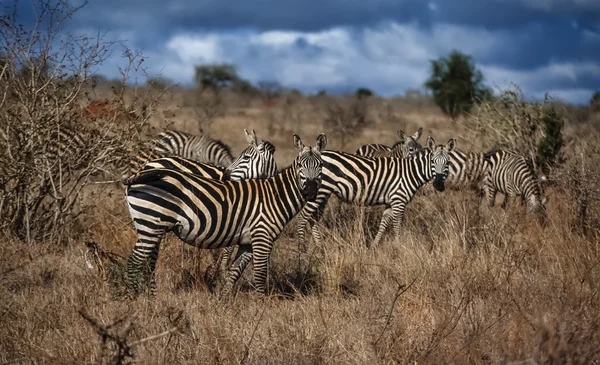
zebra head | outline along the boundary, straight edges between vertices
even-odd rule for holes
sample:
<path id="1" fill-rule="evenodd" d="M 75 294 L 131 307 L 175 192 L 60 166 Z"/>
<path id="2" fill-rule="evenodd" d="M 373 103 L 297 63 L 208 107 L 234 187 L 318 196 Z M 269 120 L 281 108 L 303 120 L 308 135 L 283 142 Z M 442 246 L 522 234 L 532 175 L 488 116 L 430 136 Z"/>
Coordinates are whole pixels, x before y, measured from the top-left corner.
<path id="1" fill-rule="evenodd" d="M 309 146 L 305 146 L 298 135 L 294 134 L 294 144 L 299 153 L 294 162 L 294 165 L 297 172 L 297 184 L 306 200 L 314 200 L 316 197 L 321 184 L 322 162 L 321 153 L 324 149 L 327 143 L 327 139 L 325 134 L 320 134 L 317 138 L 315 147 Z"/>
<path id="2" fill-rule="evenodd" d="M 239 180 L 251 178 L 268 178 L 277 174 L 277 165 L 274 158 L 275 148 L 270 142 L 261 140 L 256 134 L 254 130 L 249 131 L 244 129 L 248 146 L 232 164 L 227 168 L 231 180 Z"/>
<path id="3" fill-rule="evenodd" d="M 449 153 L 455 148 L 456 142 L 455 138 L 451 138 L 446 145 L 436 145 L 434 139 L 430 136 L 427 141 L 427 148 L 430 152 L 431 171 L 433 179 L 433 185 L 436 190 L 443 192 L 445 188 L 444 184 L 449 172 Z"/>
<path id="4" fill-rule="evenodd" d="M 415 155 L 416 151 L 421 150 L 422 146 L 417 142 L 421 135 L 424 128 L 419 128 L 417 132 L 411 136 L 405 135 L 404 131 L 400 130 L 397 131 L 397 134 L 400 140 L 392 146 L 393 157 L 404 158 L 411 158 Z"/>

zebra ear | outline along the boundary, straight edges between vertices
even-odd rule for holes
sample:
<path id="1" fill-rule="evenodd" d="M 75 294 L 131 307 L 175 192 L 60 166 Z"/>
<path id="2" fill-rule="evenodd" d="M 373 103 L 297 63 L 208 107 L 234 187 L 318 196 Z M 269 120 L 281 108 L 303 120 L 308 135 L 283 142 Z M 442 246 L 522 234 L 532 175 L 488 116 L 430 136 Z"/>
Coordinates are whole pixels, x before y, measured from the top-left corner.
<path id="1" fill-rule="evenodd" d="M 258 144 L 255 132 L 252 128 L 251 132 L 248 132 L 248 130 L 244 129 L 245 134 L 247 142 L 250 145 L 256 146 Z"/>
<path id="2" fill-rule="evenodd" d="M 406 136 L 405 135 L 403 131 L 402 130 L 398 130 L 397 133 L 397 135 L 401 141 L 404 141 Z"/>
<path id="3" fill-rule="evenodd" d="M 414 133 L 412 137 L 416 142 L 419 139 L 422 134 L 423 129 L 421 126 L 415 134 Z"/>
<path id="4" fill-rule="evenodd" d="M 456 144 L 456 140 L 453 138 L 451 138 L 448 142 L 446 146 L 446 150 L 447 152 L 451 152 L 455 148 Z"/>
<path id="5" fill-rule="evenodd" d="M 293 135 L 294 145 L 299 152 L 302 153 L 303 151 L 305 146 L 300 137 L 296 134 Z"/>
<path id="6" fill-rule="evenodd" d="M 315 149 L 320 152 L 324 150 L 327 144 L 327 138 L 325 134 L 323 133 L 322 133 L 317 137 L 316 141 L 317 141 Z"/>
<path id="7" fill-rule="evenodd" d="M 433 137 L 429 136 L 426 143 L 427 148 L 431 151 L 434 151 L 436 146 L 435 143 L 435 139 L 434 141 Z"/>

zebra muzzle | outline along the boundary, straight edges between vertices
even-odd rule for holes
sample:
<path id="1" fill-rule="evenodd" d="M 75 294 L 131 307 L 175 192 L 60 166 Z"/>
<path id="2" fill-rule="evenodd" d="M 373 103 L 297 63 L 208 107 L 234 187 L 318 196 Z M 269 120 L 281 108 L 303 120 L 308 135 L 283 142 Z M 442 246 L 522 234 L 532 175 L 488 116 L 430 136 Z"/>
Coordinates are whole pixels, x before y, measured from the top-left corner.
<path id="1" fill-rule="evenodd" d="M 442 192 L 445 190 L 444 180 L 443 176 L 439 175 L 437 175 L 434 179 L 433 184 L 434 188 L 439 191 Z"/>
<path id="2" fill-rule="evenodd" d="M 303 189 L 303 194 L 306 200 L 312 200 L 316 199 L 318 189 L 319 185 L 317 181 L 307 181 Z"/>

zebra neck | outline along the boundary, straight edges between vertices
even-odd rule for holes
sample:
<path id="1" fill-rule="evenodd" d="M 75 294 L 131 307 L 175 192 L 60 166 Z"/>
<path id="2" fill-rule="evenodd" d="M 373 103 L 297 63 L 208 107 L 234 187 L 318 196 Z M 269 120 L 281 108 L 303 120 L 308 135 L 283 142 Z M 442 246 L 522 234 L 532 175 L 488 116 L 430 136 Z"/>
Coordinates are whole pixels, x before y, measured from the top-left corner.
<path id="1" fill-rule="evenodd" d="M 432 168 L 431 161 L 431 152 L 425 150 L 424 152 L 417 156 L 411 159 L 402 159 L 408 162 L 409 169 L 414 179 L 422 185 L 424 184 L 433 178 Z"/>
<path id="2" fill-rule="evenodd" d="M 276 200 L 276 202 L 285 213 L 286 218 L 290 220 L 301 210 L 306 202 L 297 182 L 297 172 L 296 165 L 292 164 L 291 166 L 283 170 L 272 178 L 268 179 L 270 183 L 273 194 Z"/>

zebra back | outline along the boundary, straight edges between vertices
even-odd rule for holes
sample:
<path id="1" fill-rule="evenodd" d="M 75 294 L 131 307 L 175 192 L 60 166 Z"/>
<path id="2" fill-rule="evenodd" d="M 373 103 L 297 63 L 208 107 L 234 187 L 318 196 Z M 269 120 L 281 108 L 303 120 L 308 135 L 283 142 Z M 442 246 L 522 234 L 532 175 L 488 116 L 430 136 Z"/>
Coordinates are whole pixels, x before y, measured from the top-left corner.
<path id="1" fill-rule="evenodd" d="M 159 134 L 156 149 L 158 152 L 171 154 L 194 160 L 198 162 L 213 164 L 219 166 L 225 167 L 229 165 L 234 161 L 229 147 L 221 141 L 213 139 L 205 135 L 194 135 L 179 131 L 172 130 L 168 130 Z"/>
<path id="2" fill-rule="evenodd" d="M 472 152 L 466 153 L 458 149 L 455 149 L 449 153 L 450 171 L 446 182 L 453 188 L 459 188 L 464 186 L 477 187 L 484 178 L 489 169 L 489 165 L 483 153 L 476 153 Z"/>
<path id="3" fill-rule="evenodd" d="M 369 157 L 373 157 L 376 154 L 382 152 L 387 152 L 391 150 L 391 147 L 383 144 L 365 144 L 367 145 L 363 145 L 356 150 L 355 154 L 359 156 Z"/>
<path id="4" fill-rule="evenodd" d="M 411 136 L 406 135 L 401 129 L 397 131 L 399 141 L 395 143 L 390 147 L 379 144 L 374 144 L 364 145 L 357 149 L 356 155 L 374 158 L 385 157 L 410 158 L 419 150 L 423 147 L 417 142 L 422 133 L 423 129 L 419 127 L 418 131 Z"/>

